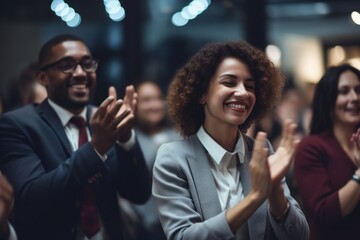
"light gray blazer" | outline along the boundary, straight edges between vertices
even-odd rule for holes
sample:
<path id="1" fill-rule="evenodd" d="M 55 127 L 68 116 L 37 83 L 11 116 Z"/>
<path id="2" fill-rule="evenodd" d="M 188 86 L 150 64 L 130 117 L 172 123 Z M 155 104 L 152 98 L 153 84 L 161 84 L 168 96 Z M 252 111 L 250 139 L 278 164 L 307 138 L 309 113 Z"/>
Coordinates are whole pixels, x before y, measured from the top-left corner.
<path id="1" fill-rule="evenodd" d="M 221 211 L 220 203 L 218 197 L 214 180 L 210 167 L 205 149 L 195 134 L 184 140 L 163 144 L 158 151 L 153 171 L 153 195 L 156 201 L 161 223 L 168 239 L 202 240 L 236 239 L 228 224 L 225 215 L 225 211 Z M 286 196 L 290 203 L 290 208 L 288 216 L 285 222 L 281 224 L 277 223 L 268 211 L 268 202 L 266 201 L 255 211 L 248 221 L 249 234 L 251 240 L 274 239 L 304 240 L 309 238 L 309 228 L 305 218 L 298 204 L 291 196 L 284 179 L 283 182 Z M 244 135 L 245 155 L 244 163 L 240 166 L 241 181 L 245 196 L 251 191 L 251 179 L 249 167 L 254 140 Z M 274 153 L 270 143 L 268 143 L 270 152 Z"/>

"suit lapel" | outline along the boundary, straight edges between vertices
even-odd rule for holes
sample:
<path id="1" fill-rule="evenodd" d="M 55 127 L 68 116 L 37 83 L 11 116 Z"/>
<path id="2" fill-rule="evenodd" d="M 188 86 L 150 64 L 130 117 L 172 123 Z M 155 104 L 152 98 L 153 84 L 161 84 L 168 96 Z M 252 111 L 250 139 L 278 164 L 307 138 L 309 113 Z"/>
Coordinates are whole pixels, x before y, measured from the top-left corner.
<path id="1" fill-rule="evenodd" d="M 201 144 L 196 135 L 189 138 L 193 147 L 192 155 L 188 155 L 187 158 L 188 164 L 189 164 L 199 201 L 202 213 L 205 220 L 215 216 L 221 212 L 221 208 L 212 174 L 208 161 L 208 157 L 204 148 Z"/>
<path id="2" fill-rule="evenodd" d="M 44 121 L 54 132 L 59 139 L 62 144 L 65 151 L 70 155 L 72 152 L 71 146 L 65 132 L 61 122 L 56 113 L 51 107 L 48 102 L 49 101 L 45 100 L 39 106 L 38 104 L 37 110 L 39 114 Z"/>

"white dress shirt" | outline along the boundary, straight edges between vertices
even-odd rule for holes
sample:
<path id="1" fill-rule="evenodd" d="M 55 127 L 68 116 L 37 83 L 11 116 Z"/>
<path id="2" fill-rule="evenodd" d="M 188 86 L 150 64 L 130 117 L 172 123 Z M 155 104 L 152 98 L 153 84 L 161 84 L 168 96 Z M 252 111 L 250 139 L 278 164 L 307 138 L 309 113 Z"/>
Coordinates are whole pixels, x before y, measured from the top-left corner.
<path id="1" fill-rule="evenodd" d="M 244 144 L 242 135 L 239 131 L 239 138 L 236 144 L 233 152 L 229 152 L 219 145 L 205 130 L 202 125 L 197 133 L 198 138 L 208 153 L 208 159 L 214 179 L 221 207 L 223 211 L 233 207 L 234 205 L 238 203 L 244 198 L 243 189 L 241 182 L 240 170 L 240 166 L 244 161 Z M 249 239 L 247 223 L 246 223 L 236 232 L 236 239 Z"/>

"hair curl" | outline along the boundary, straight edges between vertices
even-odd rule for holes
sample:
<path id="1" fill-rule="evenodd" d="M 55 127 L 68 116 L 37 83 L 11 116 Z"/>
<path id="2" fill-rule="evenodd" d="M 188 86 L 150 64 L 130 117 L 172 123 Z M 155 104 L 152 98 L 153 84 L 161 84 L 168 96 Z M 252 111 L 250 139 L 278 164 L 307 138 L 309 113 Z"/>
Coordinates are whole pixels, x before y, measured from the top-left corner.
<path id="1" fill-rule="evenodd" d="M 204 93 L 208 90 L 209 83 L 221 62 L 226 58 L 231 57 L 238 59 L 247 65 L 255 81 L 256 89 L 255 87 L 256 103 L 251 113 L 244 123 L 239 126 L 240 131 L 245 132 L 253 122 L 261 118 L 279 99 L 284 83 L 284 79 L 282 75 L 269 59 L 265 55 L 263 52 L 247 43 L 242 41 L 230 41 L 222 43 L 211 43 L 206 45 L 202 48 L 181 68 L 177 72 L 173 80 L 169 86 L 167 98 L 168 104 L 169 116 L 177 130 L 185 137 L 187 137 L 195 133 L 203 123 L 205 116 L 203 107 L 199 102 Z"/>

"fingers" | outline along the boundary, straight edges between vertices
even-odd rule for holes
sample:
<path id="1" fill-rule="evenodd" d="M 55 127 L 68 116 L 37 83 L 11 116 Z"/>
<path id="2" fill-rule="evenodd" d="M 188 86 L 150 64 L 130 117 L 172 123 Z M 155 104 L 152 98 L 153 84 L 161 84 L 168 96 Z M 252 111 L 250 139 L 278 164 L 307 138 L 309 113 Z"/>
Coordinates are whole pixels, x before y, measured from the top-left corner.
<path id="1" fill-rule="evenodd" d="M 359 167 L 360 167 L 360 128 L 359 128 L 352 134 L 351 139 L 350 139 L 354 147 L 353 150 L 354 154 L 354 158 L 356 166 Z"/>
<path id="2" fill-rule="evenodd" d="M 255 139 L 254 146 L 250 163 L 250 171 L 252 182 L 252 190 L 259 198 L 263 200 L 267 197 L 271 190 L 271 186 L 269 166 L 267 160 L 268 150 L 265 146 L 266 140 L 266 133 L 262 132 L 258 132 Z"/>
<path id="3" fill-rule="evenodd" d="M 115 103 L 108 107 L 107 112 L 104 117 L 104 122 L 109 124 L 114 123 L 114 125 L 118 125 L 117 124 L 113 122 L 116 122 L 116 117 L 120 109 L 123 105 L 123 100 L 120 99 L 115 102 Z"/>
<path id="4" fill-rule="evenodd" d="M 269 149 L 265 148 L 266 136 L 267 136 L 265 132 L 258 132 L 256 136 L 253 150 L 253 154 L 252 159 L 258 161 L 262 162 L 266 162 L 267 152 L 268 154 L 268 150 Z"/>
<path id="5" fill-rule="evenodd" d="M 113 96 L 115 100 L 116 98 L 117 100 L 117 93 L 115 87 L 111 86 L 110 88 L 109 86 L 108 93 L 109 96 Z"/>
<path id="6" fill-rule="evenodd" d="M 360 127 L 356 132 L 352 134 L 351 139 L 351 141 L 355 143 L 357 147 L 358 146 L 359 148 L 360 144 Z"/>
<path id="7" fill-rule="evenodd" d="M 4 175 L 0 174 L 0 198 L 10 211 L 10 207 L 11 208 L 13 201 L 13 189 L 10 183 L 9 183 Z"/>
<path id="8" fill-rule="evenodd" d="M 135 111 L 135 107 L 137 102 L 137 93 L 136 93 L 133 85 L 130 85 L 126 87 L 125 92 L 124 101 L 127 106 L 134 112 Z"/>
<path id="9" fill-rule="evenodd" d="M 98 109 L 94 114 L 93 119 L 99 118 L 103 119 L 108 110 L 108 108 L 115 99 L 114 96 L 110 96 L 104 100 L 101 104 Z"/>
<path id="10" fill-rule="evenodd" d="M 128 104 L 132 102 L 134 93 L 135 93 L 134 87 L 131 85 L 129 86 L 127 86 L 125 90 L 125 92 L 124 101 Z"/>
<path id="11" fill-rule="evenodd" d="M 11 196 L 13 193 L 13 189 L 9 182 L 7 180 L 5 176 L 1 174 L 0 175 L 0 191 L 5 193 L 5 195 L 7 195 Z"/>
<path id="12" fill-rule="evenodd" d="M 286 119 L 284 123 L 283 128 L 282 138 L 279 146 L 285 147 L 285 148 L 289 147 L 294 148 L 298 142 L 296 135 L 297 124 L 293 123 L 294 122 L 290 119 Z"/>
<path id="13" fill-rule="evenodd" d="M 134 86 L 132 85 L 130 85 L 126 87 L 125 92 L 125 96 L 129 96 L 132 97 L 135 92 Z"/>
<path id="14" fill-rule="evenodd" d="M 133 121 L 134 115 L 132 114 L 132 110 L 128 103 L 126 105 L 125 98 L 132 103 L 136 97 L 133 86 L 126 87 L 126 93 L 124 99 L 117 99 L 116 91 L 114 87 L 109 87 L 109 97 L 103 101 L 100 105 L 98 109 L 95 113 L 90 123 L 92 128 L 92 137 L 90 142 L 97 151 L 101 154 L 105 154 L 118 139 L 123 139 L 127 140 L 131 134 L 131 130 L 133 125 Z"/>
<path id="15" fill-rule="evenodd" d="M 119 123 L 128 116 L 131 112 L 131 111 L 130 109 L 126 109 L 124 110 L 115 117 L 117 118 L 115 118 L 118 123 Z"/>
<path id="16" fill-rule="evenodd" d="M 296 135 L 296 131 L 297 125 L 290 120 L 286 119 L 284 123 L 282 138 L 280 143 L 275 153 L 268 158 L 271 174 L 272 181 L 274 186 L 281 184 L 281 180 L 284 176 L 292 164 L 293 158 L 294 153 L 299 140 Z"/>

